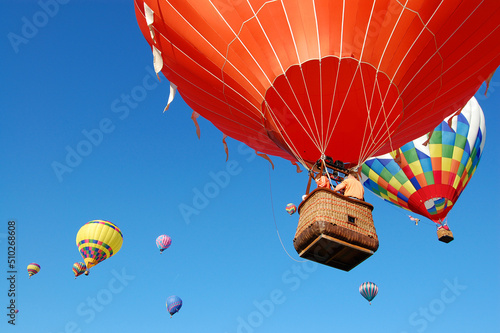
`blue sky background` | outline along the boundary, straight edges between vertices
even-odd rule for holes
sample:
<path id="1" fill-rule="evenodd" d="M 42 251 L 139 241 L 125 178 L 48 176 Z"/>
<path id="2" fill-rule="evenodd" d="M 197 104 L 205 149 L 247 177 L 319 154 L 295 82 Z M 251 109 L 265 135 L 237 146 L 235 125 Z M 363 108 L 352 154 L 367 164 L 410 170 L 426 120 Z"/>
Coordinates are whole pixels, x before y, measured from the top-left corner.
<path id="1" fill-rule="evenodd" d="M 500 323 L 499 282 L 498 166 L 500 74 L 494 75 L 487 98 L 482 87 L 476 96 L 486 116 L 486 145 L 478 170 L 447 218 L 456 239 L 447 245 L 438 241 L 434 224 L 424 219 L 415 227 L 405 212 L 368 193 L 365 198 L 375 206 L 374 217 L 381 248 L 373 256 L 349 273 L 301 260 L 291 245 L 299 215 L 288 216 L 284 208 L 289 201 L 298 204 L 307 184 L 307 174 L 298 174 L 289 162 L 273 157 L 275 168 L 243 144 L 228 138 L 229 158 L 227 163 L 220 131 L 200 117 L 201 140 L 197 139 L 190 110 L 178 95 L 167 113 L 162 113 L 168 97 L 168 82 L 163 76 L 160 84 L 152 73 L 152 54 L 138 27 L 132 1 L 59 1 L 46 12 L 37 1 L 1 1 L 2 11 L 1 29 L 0 134 L 1 141 L 0 194 L 1 332 L 131 332 L 160 330 L 170 332 L 377 332 L 494 332 Z M 88 277 L 73 278 L 72 263 L 82 260 L 74 240 L 80 227 L 92 219 L 105 219 L 119 225 L 125 238 L 120 253 L 96 266 Z M 16 304 L 19 311 L 14 326 L 8 324 L 7 221 L 16 220 Z M 373 280 L 379 287 L 379 293 L 371 305 L 357 292 L 360 283 Z M 178 295 L 185 302 L 180 312 L 170 319 L 164 303 L 169 295 Z M 160 256 L 154 241 L 160 233 L 172 236 L 172 246 Z M 25 268 L 31 261 L 41 264 L 41 272 L 29 280 Z M 286 255 L 277 236 L 278 229 L 285 248 L 297 262 Z M 68 168 L 58 174 L 53 167 L 58 163 Z M 192 214 L 181 214 L 181 207 L 192 209 Z M 80 159 L 68 156 L 79 149 Z M 84 133 L 93 133 L 93 144 Z M 210 193 L 204 202 L 199 193 Z"/>

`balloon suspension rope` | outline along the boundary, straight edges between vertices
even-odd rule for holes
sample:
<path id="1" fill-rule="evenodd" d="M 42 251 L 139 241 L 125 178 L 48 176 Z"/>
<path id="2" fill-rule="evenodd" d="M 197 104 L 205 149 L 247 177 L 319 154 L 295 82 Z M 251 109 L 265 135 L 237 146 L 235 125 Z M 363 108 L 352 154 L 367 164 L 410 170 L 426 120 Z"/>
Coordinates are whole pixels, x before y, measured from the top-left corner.
<path id="1" fill-rule="evenodd" d="M 294 258 L 289 254 L 284 245 L 281 238 L 276 221 L 274 210 L 274 207 L 272 194 L 271 175 L 271 168 L 269 165 L 269 178 L 270 192 L 271 204 L 273 216 L 273 218 L 277 234 L 282 247 L 286 254 L 293 260 L 297 262 L 304 262 L 307 260 L 298 260 Z"/>
<path id="2" fill-rule="evenodd" d="M 439 223 L 435 223 L 436 227 L 437 228 L 444 226 L 445 226 L 449 225 L 447 223 L 447 218 L 446 216 L 443 220 L 439 219 Z"/>
<path id="3" fill-rule="evenodd" d="M 327 169 L 327 166 L 325 160 L 325 156 L 323 153 L 321 159 L 322 163 L 322 167 L 321 170 L 325 170 L 321 173 L 326 173 L 327 176 L 329 181 L 329 189 L 332 189 L 336 187 L 332 185 L 332 179 L 330 174 Z"/>

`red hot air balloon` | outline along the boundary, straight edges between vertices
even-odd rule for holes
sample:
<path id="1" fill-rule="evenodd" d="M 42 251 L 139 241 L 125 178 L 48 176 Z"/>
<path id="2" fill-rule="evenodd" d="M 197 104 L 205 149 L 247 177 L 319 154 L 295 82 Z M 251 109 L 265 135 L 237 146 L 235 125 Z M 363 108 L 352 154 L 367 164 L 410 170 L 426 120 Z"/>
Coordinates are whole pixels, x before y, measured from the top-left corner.
<path id="1" fill-rule="evenodd" d="M 403 2 L 391 0 L 287 0 L 275 1 L 253 0 L 134 0 L 138 24 L 152 50 L 155 72 L 162 72 L 172 85 L 167 109 L 177 89 L 193 112 L 193 119 L 200 115 L 207 119 L 226 135 L 245 143 L 257 151 L 299 162 L 311 172 L 318 159 L 338 161 L 349 168 L 360 166 L 367 158 L 389 152 L 430 131 L 446 117 L 465 105 L 484 81 L 489 79 L 500 63 L 500 1 L 452 0 L 414 0 Z M 373 206 L 350 201 L 344 226 L 340 227 L 332 215 L 329 222 L 335 238 L 363 248 L 357 253 L 341 256 L 337 245 L 328 248 L 326 255 L 315 254 L 325 245 L 310 246 L 318 233 L 306 233 L 326 214 L 314 202 L 333 200 L 334 195 L 326 189 L 319 191 L 315 189 L 298 208 L 301 217 L 294 242 L 299 256 L 324 263 L 339 263 L 341 269 L 349 270 L 374 253 L 378 247 L 371 211 Z M 361 231 L 352 231 L 351 224 L 360 222 L 364 225 Z M 339 197 L 334 199 L 338 206 L 345 206 L 345 199 Z M 303 219 L 304 214 L 312 218 L 307 221 Z M 358 238 L 357 245 L 348 242 Z M 319 197 L 310 201 L 313 194 Z"/>
<path id="2" fill-rule="evenodd" d="M 415 0 L 407 2 L 388 0 L 284 0 L 280 1 L 240 0 L 211 1 L 207 0 L 134 0 L 139 27 L 153 51 L 156 71 L 161 71 L 171 83 L 172 92 L 178 89 L 186 103 L 198 114 L 209 120 L 226 135 L 243 142 L 258 151 L 300 162 L 307 167 L 325 155 L 359 167 L 369 156 L 387 153 L 430 131 L 446 117 L 464 105 L 500 64 L 500 2 L 468 0 Z"/>

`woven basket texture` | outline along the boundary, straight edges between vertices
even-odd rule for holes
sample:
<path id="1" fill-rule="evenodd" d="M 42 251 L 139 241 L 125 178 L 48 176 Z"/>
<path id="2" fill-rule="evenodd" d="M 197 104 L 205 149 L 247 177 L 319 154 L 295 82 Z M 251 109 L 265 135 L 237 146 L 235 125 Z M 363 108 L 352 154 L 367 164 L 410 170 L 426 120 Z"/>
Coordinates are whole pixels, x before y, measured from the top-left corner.
<path id="1" fill-rule="evenodd" d="M 348 198 L 329 189 L 317 188 L 299 205 L 298 211 L 300 216 L 298 225 L 294 240 L 294 246 L 299 253 L 305 248 L 317 237 L 322 234 L 328 235 L 365 248 L 373 251 L 377 251 L 379 243 L 373 220 L 372 214 L 373 206 L 363 201 Z M 349 217 L 354 218 L 354 223 L 349 222 Z"/>
<path id="2" fill-rule="evenodd" d="M 452 241 L 454 239 L 453 234 L 450 230 L 447 230 L 443 228 L 437 230 L 438 239 L 443 242 L 448 243 Z"/>

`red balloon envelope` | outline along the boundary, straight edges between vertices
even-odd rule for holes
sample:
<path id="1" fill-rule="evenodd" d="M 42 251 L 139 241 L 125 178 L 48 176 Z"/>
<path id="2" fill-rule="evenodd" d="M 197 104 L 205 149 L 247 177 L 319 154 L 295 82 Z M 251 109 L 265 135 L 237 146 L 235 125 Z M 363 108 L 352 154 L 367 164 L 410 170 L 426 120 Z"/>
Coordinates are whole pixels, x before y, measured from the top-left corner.
<path id="1" fill-rule="evenodd" d="M 393 0 L 284 0 L 280 1 L 238 0 L 211 1 L 207 0 L 135 0 L 136 15 L 139 25 L 155 56 L 155 69 L 162 72 L 177 88 L 185 101 L 193 110 L 210 121 L 225 134 L 247 144 L 258 151 L 309 164 L 326 155 L 345 162 L 359 165 L 370 156 L 387 153 L 430 131 L 446 117 L 464 105 L 500 64 L 500 1 L 452 0 L 443 1 L 419 0 L 398 2 Z"/>

